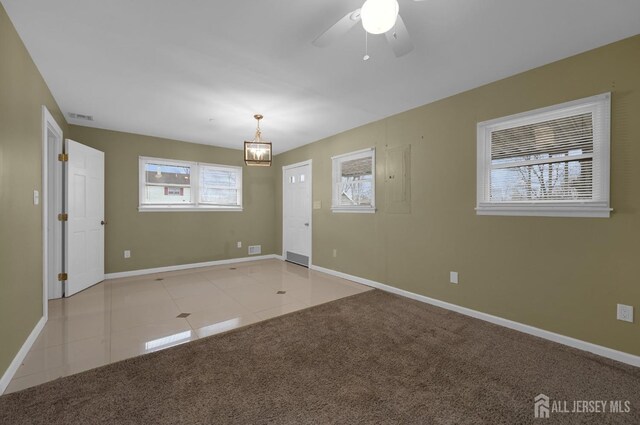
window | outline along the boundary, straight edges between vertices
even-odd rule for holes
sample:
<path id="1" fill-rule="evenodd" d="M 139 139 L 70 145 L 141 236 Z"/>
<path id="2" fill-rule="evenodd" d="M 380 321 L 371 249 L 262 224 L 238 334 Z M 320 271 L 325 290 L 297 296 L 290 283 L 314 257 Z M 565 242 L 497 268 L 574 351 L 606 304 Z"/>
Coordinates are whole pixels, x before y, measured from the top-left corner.
<path id="1" fill-rule="evenodd" d="M 486 215 L 571 216 L 578 217 L 609 217 L 609 156 L 610 122 L 610 95 L 609 93 L 485 122 L 478 123 L 477 156 L 477 214 Z"/>
<path id="2" fill-rule="evenodd" d="M 337 212 L 360 212 L 371 213 L 375 212 L 375 148 L 363 150 L 333 157 L 333 170 L 332 211 Z"/>
<path id="3" fill-rule="evenodd" d="M 242 167 L 208 164 L 155 158 L 139 157 L 139 185 L 140 189 L 139 210 L 144 211 L 224 210 L 242 210 Z"/>

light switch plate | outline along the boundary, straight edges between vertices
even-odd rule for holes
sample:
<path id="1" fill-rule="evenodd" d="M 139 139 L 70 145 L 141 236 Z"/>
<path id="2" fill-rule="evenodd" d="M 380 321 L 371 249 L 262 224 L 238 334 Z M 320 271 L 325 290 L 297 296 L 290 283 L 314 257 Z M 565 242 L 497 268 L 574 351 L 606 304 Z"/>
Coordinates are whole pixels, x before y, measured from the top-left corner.
<path id="1" fill-rule="evenodd" d="M 33 193 L 33 204 L 35 205 L 39 205 L 39 192 L 38 190 L 34 190 Z"/>
<path id="2" fill-rule="evenodd" d="M 321 204 L 322 206 L 321 201 L 313 201 L 313 209 L 319 209 L 323 208 L 321 206 Z"/>

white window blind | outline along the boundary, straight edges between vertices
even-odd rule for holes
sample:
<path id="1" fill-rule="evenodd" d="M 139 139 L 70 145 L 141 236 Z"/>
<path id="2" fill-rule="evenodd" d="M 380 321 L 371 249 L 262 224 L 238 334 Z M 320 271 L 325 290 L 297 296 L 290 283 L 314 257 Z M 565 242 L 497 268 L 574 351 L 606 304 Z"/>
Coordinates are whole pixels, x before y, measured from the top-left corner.
<path id="1" fill-rule="evenodd" d="M 478 214 L 574 216 L 609 216 L 609 146 L 610 94 L 606 94 L 478 124 Z"/>
<path id="2" fill-rule="evenodd" d="M 239 182 L 240 173 L 238 173 L 237 167 L 228 167 L 205 165 L 200 165 L 200 202 L 206 204 L 225 206 L 238 206 L 241 202 L 241 194 Z"/>

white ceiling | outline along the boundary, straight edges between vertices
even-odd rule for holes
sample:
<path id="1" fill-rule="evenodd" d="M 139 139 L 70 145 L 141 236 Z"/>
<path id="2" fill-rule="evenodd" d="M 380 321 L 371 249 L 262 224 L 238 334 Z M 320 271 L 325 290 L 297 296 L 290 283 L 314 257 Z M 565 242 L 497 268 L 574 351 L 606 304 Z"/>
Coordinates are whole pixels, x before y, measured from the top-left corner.
<path id="1" fill-rule="evenodd" d="M 337 43 L 325 48 L 313 47 L 310 42 L 345 14 L 361 6 L 364 0 L 236 0 L 229 1 L 193 0 L 0 0 L 3 4 L 63 112 L 93 115 L 95 120 L 90 126 L 240 149 L 244 140 L 253 138 L 256 112 L 266 116 L 261 125 L 265 139 L 274 143 L 274 152 L 278 153 L 501 78 L 640 33 L 640 0 L 428 0 L 421 2 L 399 0 L 400 12 L 412 37 L 416 49 L 405 57 L 395 58 L 383 35 L 369 37 L 370 60 L 364 63 L 364 31 L 359 24 Z M 68 118 L 69 123 L 84 125 L 88 123 Z"/>

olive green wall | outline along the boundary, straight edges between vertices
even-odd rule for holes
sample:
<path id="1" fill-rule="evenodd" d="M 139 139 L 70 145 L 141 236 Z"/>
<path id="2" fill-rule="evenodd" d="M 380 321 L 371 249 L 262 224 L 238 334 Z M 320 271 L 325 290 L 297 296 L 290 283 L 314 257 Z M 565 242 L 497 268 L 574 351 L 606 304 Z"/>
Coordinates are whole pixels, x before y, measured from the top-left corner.
<path id="1" fill-rule="evenodd" d="M 322 209 L 313 211 L 313 264 L 388 284 L 402 289 L 640 356 L 640 325 L 616 321 L 616 303 L 630 304 L 640 309 L 639 261 L 640 257 L 640 191 L 640 35 L 632 38 L 505 79 L 287 152 L 276 157 L 277 182 L 276 201 L 278 222 L 276 251 L 281 252 L 281 166 L 309 159 L 313 159 L 313 199 L 322 201 Z M 476 195 L 476 126 L 478 122 L 593 95 L 612 91 L 611 204 L 615 211 L 609 219 L 476 216 L 474 211 Z M 376 198 L 378 210 L 376 214 L 349 214 L 331 213 L 331 156 L 371 146 L 377 147 Z M 385 146 L 411 145 L 411 171 L 412 201 L 410 214 L 388 214 L 385 199 Z M 459 271 L 460 283 L 456 286 L 449 283 L 449 271 Z"/>
<path id="2" fill-rule="evenodd" d="M 71 126 L 71 139 L 105 152 L 105 211 L 107 223 L 105 230 L 105 270 L 109 273 L 235 258 L 248 256 L 247 249 L 249 245 L 262 245 L 262 254 L 274 254 L 275 236 L 273 224 L 276 220 L 274 199 L 275 175 L 273 168 L 263 167 L 243 167 L 243 212 L 138 212 L 138 157 L 144 156 L 239 166 L 243 166 L 242 151 L 112 131 L 76 126 Z M 125 259 L 122 252 L 131 249 L 131 258 Z M 242 241 L 242 248 L 236 248 L 237 241 Z"/>
<path id="3" fill-rule="evenodd" d="M 33 204 L 33 189 L 42 192 L 42 104 L 47 107 L 63 130 L 67 132 L 66 123 L 55 101 L 4 10 L 0 4 L 0 321 L 0 377 L 4 374 L 9 365 L 43 314 L 42 227 L 42 206 Z"/>

